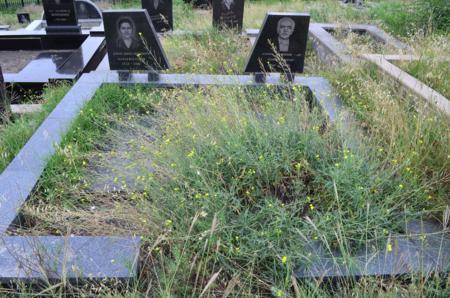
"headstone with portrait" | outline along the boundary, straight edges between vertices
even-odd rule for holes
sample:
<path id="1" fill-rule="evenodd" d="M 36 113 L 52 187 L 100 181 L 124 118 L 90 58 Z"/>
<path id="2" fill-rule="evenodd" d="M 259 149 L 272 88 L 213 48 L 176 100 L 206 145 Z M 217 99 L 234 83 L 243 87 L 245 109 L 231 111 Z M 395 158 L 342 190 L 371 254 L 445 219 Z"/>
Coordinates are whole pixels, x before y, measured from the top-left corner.
<path id="1" fill-rule="evenodd" d="M 142 4 L 142 8 L 146 9 L 157 32 L 165 32 L 173 30 L 173 23 L 172 4 L 172 0 L 141 0 Z"/>
<path id="2" fill-rule="evenodd" d="M 88 0 L 76 0 L 75 3 L 76 11 L 78 20 L 79 19 L 100 19 L 102 18 L 101 11 L 92 1 Z"/>
<path id="3" fill-rule="evenodd" d="M 217 28 L 222 29 L 229 29 L 233 28 L 235 29 L 242 30 L 243 17 L 244 11 L 244 0 L 213 0 L 213 23 Z"/>
<path id="4" fill-rule="evenodd" d="M 78 25 L 74 0 L 43 0 L 44 13 L 45 15 L 47 25 L 46 29 L 47 33 L 81 33 L 80 26 Z"/>
<path id="5" fill-rule="evenodd" d="M 156 74 L 160 70 L 169 69 L 169 63 L 155 30 L 146 9 L 130 9 L 128 10 L 109 10 L 103 12 L 103 17 L 109 64 L 111 70 L 118 70 L 120 75 L 125 74 L 132 70 L 142 70 L 147 71 L 151 74 Z M 126 78 L 127 74 L 122 77 Z"/>
<path id="6" fill-rule="evenodd" d="M 19 23 L 21 24 L 30 23 L 31 19 L 30 18 L 30 14 L 28 13 L 17 13 L 17 18 Z"/>
<path id="7" fill-rule="evenodd" d="M 282 72 L 289 78 L 291 74 L 304 72 L 303 71 L 310 17 L 307 13 L 268 13 L 266 16 L 253 48 L 253 49 L 246 65 L 245 72 L 250 73 Z"/>

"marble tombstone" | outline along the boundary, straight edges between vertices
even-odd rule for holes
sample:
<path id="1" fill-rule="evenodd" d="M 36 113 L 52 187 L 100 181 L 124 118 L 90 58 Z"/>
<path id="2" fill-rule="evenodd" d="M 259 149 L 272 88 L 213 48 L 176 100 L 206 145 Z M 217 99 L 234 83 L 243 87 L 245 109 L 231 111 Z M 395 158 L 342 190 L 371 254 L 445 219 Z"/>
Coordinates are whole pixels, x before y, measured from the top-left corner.
<path id="1" fill-rule="evenodd" d="M 31 22 L 30 15 L 29 13 L 17 13 L 17 18 L 19 23 L 22 24 L 29 23 Z"/>
<path id="2" fill-rule="evenodd" d="M 310 18 L 309 14 L 303 13 L 273 13 L 269 12 L 266 16 L 246 66 L 245 72 L 249 73 L 253 72 L 258 73 L 274 72 L 291 73 L 299 73 L 303 72 L 308 32 Z"/>
<path id="3" fill-rule="evenodd" d="M 47 25 L 46 29 L 47 33 L 63 33 L 61 32 L 69 33 L 71 32 L 76 33 L 80 33 L 80 27 L 78 24 L 76 13 L 75 4 L 74 0 L 43 0 L 44 13 L 46 18 Z"/>
<path id="4" fill-rule="evenodd" d="M 242 28 L 244 8 L 244 0 L 213 0 L 213 25 L 220 29 L 234 28 L 240 31 Z"/>
<path id="5" fill-rule="evenodd" d="M 142 9 L 130 9 L 128 10 L 109 10 L 103 12 L 103 18 L 107 48 L 109 62 L 111 70 L 127 71 L 132 70 L 145 70 L 152 72 L 169 68 L 169 64 L 164 51 L 148 14 L 146 10 Z"/>
<path id="6" fill-rule="evenodd" d="M 173 23 L 172 4 L 172 0 L 141 0 L 142 4 L 142 8 L 146 9 L 150 17 L 156 31 L 159 32 L 164 32 L 168 31 L 173 30 Z"/>

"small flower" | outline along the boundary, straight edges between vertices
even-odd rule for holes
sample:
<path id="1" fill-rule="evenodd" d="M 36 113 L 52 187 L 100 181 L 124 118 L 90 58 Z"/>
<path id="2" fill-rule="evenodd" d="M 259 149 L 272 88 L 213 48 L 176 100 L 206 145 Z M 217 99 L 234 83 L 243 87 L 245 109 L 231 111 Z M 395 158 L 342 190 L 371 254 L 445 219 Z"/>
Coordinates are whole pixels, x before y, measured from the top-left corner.
<path id="1" fill-rule="evenodd" d="M 399 187 L 401 189 L 405 188 L 404 187 L 404 185 L 403 184 L 399 184 L 398 188 Z"/>
<path id="2" fill-rule="evenodd" d="M 283 291 L 282 290 L 278 290 L 277 293 L 277 297 L 282 297 L 283 295 Z"/>
<path id="3" fill-rule="evenodd" d="M 310 205 L 309 203 L 309 206 L 310 210 L 314 210 L 315 206 L 311 203 Z"/>
<path id="4" fill-rule="evenodd" d="M 390 252 L 392 252 L 392 248 L 393 249 L 391 244 L 389 242 L 387 246 L 387 251 Z"/>
<path id="5" fill-rule="evenodd" d="M 170 226 L 171 226 L 173 222 L 171 221 L 173 220 L 167 219 L 165 222 L 165 226 L 169 227 Z"/>
<path id="6" fill-rule="evenodd" d="M 282 264 L 286 264 L 288 258 L 286 257 L 288 256 L 282 256 L 281 260 L 282 262 Z"/>

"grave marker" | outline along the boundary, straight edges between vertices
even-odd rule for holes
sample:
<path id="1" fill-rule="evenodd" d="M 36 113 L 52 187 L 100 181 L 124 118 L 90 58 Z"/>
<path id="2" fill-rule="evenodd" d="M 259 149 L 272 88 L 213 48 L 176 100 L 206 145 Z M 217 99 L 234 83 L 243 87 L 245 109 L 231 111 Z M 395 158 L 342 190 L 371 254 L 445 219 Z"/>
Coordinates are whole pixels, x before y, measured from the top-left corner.
<path id="1" fill-rule="evenodd" d="M 156 32 L 164 32 L 168 31 L 173 30 L 173 23 L 172 4 L 172 0 L 141 0 L 142 4 L 142 8 L 146 9 L 150 17 Z"/>
<path id="2" fill-rule="evenodd" d="M 29 13 L 17 13 L 18 22 L 21 24 L 29 23 L 31 22 L 30 15 Z"/>
<path id="3" fill-rule="evenodd" d="M 244 0 L 213 0 L 213 24 L 220 29 L 232 28 L 242 30 L 243 17 L 244 9 Z"/>
<path id="4" fill-rule="evenodd" d="M 100 9 L 92 2 L 89 0 L 76 0 L 75 3 L 76 11 L 78 20 L 79 19 L 101 19 L 102 17 Z"/>
<path id="5" fill-rule="evenodd" d="M 146 70 L 150 73 L 156 73 L 157 71 L 170 68 L 167 58 L 148 14 L 146 10 L 142 9 L 132 9 L 128 10 L 111 10 L 103 12 L 103 17 L 110 70 L 117 70 L 127 74 L 131 70 Z"/>
<path id="6" fill-rule="evenodd" d="M 78 25 L 75 6 L 74 0 L 43 0 L 44 13 L 46 19 L 47 25 L 46 29 L 47 33 L 80 33 L 80 26 Z"/>
<path id="7" fill-rule="evenodd" d="M 6 116 L 6 113 L 8 109 L 8 105 L 6 95 L 6 90 L 5 86 L 4 79 L 1 66 L 0 67 L 0 124 Z"/>
<path id="8" fill-rule="evenodd" d="M 245 72 L 265 73 L 270 72 L 281 72 L 287 75 L 290 80 L 290 74 L 303 72 L 310 16 L 305 13 L 268 13 L 265 19 L 245 68 Z"/>

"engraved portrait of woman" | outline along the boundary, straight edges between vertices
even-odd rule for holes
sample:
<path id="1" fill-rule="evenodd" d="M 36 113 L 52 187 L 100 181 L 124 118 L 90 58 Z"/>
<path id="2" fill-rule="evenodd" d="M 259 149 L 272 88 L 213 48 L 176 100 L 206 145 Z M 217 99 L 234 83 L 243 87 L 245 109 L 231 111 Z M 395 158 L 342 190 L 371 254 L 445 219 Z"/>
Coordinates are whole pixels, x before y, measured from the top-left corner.
<path id="1" fill-rule="evenodd" d="M 118 50 L 129 51 L 135 51 L 139 49 L 140 45 L 136 32 L 135 25 L 131 18 L 126 17 L 119 19 L 117 25 L 117 33 L 118 37 L 116 42 L 116 46 Z"/>

